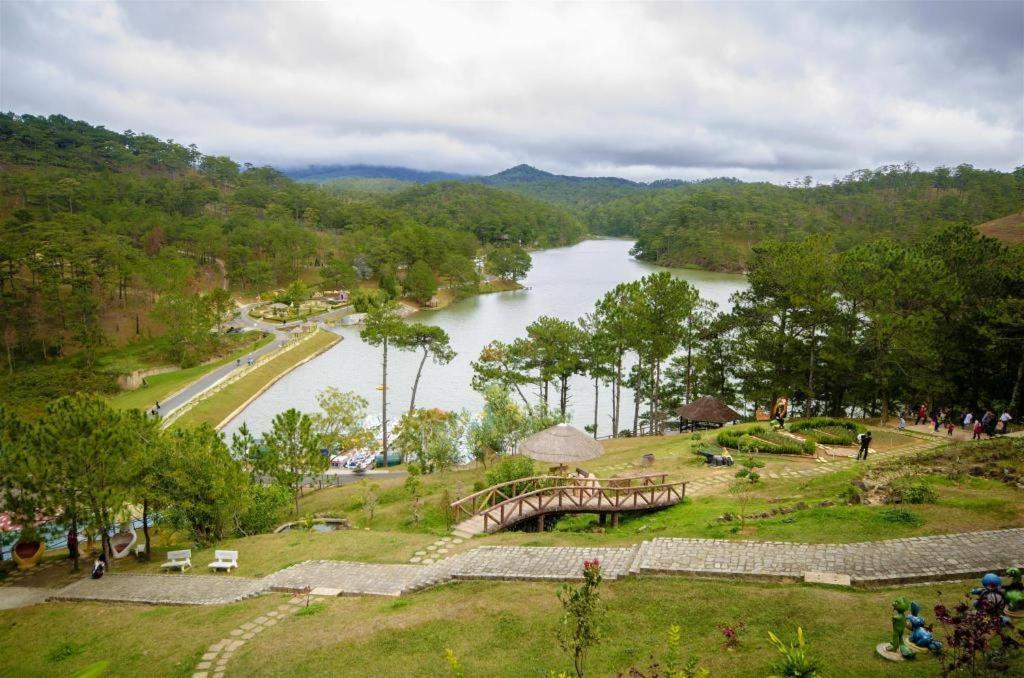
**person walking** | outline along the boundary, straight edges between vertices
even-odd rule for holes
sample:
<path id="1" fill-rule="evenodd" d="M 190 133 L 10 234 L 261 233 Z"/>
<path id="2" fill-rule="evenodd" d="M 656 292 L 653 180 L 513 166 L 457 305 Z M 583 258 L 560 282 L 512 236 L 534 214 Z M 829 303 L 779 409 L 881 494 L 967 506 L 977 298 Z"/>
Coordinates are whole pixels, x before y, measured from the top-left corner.
<path id="1" fill-rule="evenodd" d="M 968 410 L 963 419 L 963 428 L 965 431 L 971 429 L 974 416 L 972 411 Z"/>
<path id="2" fill-rule="evenodd" d="M 906 426 L 906 420 L 905 416 L 902 411 L 899 416 L 898 426 L 898 430 L 901 431 L 905 430 Z"/>
<path id="3" fill-rule="evenodd" d="M 980 440 L 983 429 L 983 426 L 981 420 L 976 420 L 973 425 L 973 435 L 972 440 Z"/>
<path id="4" fill-rule="evenodd" d="M 947 436 L 951 438 L 954 434 L 954 431 L 956 427 L 953 421 L 951 420 L 946 423 Z"/>
<path id="5" fill-rule="evenodd" d="M 923 402 L 919 407 L 917 411 L 917 416 L 915 421 L 915 425 L 919 425 L 927 423 L 927 405 Z"/>
<path id="6" fill-rule="evenodd" d="M 990 408 L 984 414 L 981 421 L 983 430 L 989 438 L 993 438 L 995 434 L 996 416 Z"/>
<path id="7" fill-rule="evenodd" d="M 999 421 L 1001 425 L 1000 433 L 1004 435 L 1008 433 L 1008 428 L 1012 418 L 1008 411 L 1004 410 L 1004 413 L 999 417 Z"/>
<path id="8" fill-rule="evenodd" d="M 871 432 L 868 431 L 859 435 L 858 438 L 860 442 L 860 448 L 857 456 L 857 460 L 862 460 L 866 461 L 868 457 L 869 447 L 872 437 Z"/>

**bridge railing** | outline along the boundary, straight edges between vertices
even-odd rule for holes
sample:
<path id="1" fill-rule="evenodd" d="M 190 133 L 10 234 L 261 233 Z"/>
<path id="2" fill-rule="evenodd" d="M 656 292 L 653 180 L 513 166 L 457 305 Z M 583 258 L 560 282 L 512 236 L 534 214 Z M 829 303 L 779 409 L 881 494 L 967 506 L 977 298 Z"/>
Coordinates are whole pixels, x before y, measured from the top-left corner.
<path id="1" fill-rule="evenodd" d="M 484 521 L 484 530 L 488 531 L 492 526 L 503 527 L 540 513 L 571 511 L 599 512 L 608 511 L 637 511 L 668 506 L 681 502 L 685 497 L 686 481 L 665 482 L 654 484 L 622 485 L 615 487 L 597 485 L 585 482 L 538 489 L 511 498 L 481 511 Z"/>
<path id="2" fill-rule="evenodd" d="M 665 483 L 668 474 L 656 473 L 628 477 L 607 479 L 585 478 L 579 476 L 545 475 L 522 478 L 494 485 L 453 502 L 451 506 L 457 518 L 475 516 L 483 510 L 514 498 L 547 488 L 584 486 L 592 489 L 600 486 L 619 487 L 648 486 Z"/>

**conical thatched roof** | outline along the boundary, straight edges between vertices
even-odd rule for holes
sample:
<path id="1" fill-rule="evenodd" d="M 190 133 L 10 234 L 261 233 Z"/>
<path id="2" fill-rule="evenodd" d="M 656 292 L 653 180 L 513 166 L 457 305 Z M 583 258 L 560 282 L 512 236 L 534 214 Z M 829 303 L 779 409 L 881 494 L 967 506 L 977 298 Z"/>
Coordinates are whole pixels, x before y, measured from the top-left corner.
<path id="1" fill-rule="evenodd" d="M 742 419 L 741 415 L 721 401 L 711 396 L 705 396 L 683 406 L 678 409 L 677 413 L 681 418 L 691 421 L 722 423 Z"/>
<path id="2" fill-rule="evenodd" d="M 564 464 L 569 464 L 592 459 L 603 455 L 603 447 L 589 435 L 567 424 L 558 424 L 528 437 L 519 444 L 519 451 L 526 456 L 540 461 Z"/>

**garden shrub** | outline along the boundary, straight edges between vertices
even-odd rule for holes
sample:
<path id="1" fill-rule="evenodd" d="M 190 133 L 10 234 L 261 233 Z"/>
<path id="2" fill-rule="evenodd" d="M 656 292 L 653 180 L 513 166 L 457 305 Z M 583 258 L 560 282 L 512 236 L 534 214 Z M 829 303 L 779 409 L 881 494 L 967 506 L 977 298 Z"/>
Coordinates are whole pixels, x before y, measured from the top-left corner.
<path id="1" fill-rule="evenodd" d="M 894 509 L 884 509 L 879 512 L 880 517 L 886 522 L 901 524 L 912 526 L 918 526 L 923 524 L 925 520 L 911 511 L 901 508 Z"/>
<path id="2" fill-rule="evenodd" d="M 504 458 L 490 469 L 485 475 L 487 486 L 496 485 L 536 475 L 533 459 L 523 456 L 509 456 Z"/>
<path id="3" fill-rule="evenodd" d="M 935 490 L 923 481 L 916 481 L 906 480 L 904 481 L 895 483 L 892 488 L 892 503 L 898 503 L 919 504 L 928 503 L 933 504 L 938 502 L 938 496 Z"/>
<path id="4" fill-rule="evenodd" d="M 238 525 L 236 531 L 241 536 L 257 534 L 269 531 L 280 523 L 292 507 L 292 496 L 288 489 L 279 485 L 267 485 L 253 484 L 248 488 L 249 500 L 247 508 L 238 518 Z"/>

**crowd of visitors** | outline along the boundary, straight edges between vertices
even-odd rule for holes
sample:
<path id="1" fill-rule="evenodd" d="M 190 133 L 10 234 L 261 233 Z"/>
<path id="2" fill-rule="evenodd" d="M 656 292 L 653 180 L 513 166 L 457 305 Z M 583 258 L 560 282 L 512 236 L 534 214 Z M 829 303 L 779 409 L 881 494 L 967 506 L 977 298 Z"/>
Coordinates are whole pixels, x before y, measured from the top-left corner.
<path id="1" fill-rule="evenodd" d="M 973 441 L 981 439 L 983 434 L 990 438 L 1000 434 L 1008 433 L 1013 417 L 1005 408 L 1000 416 L 992 409 L 987 407 L 979 417 L 972 408 L 966 408 L 961 413 L 951 408 L 941 408 L 934 405 L 930 410 L 927 403 L 923 403 L 911 411 L 915 425 L 930 425 L 936 434 L 944 427 L 948 436 L 952 437 L 958 425 L 966 432 L 971 432 Z M 899 429 L 906 427 L 906 415 L 901 411 Z"/>

